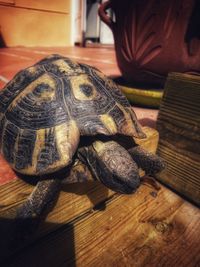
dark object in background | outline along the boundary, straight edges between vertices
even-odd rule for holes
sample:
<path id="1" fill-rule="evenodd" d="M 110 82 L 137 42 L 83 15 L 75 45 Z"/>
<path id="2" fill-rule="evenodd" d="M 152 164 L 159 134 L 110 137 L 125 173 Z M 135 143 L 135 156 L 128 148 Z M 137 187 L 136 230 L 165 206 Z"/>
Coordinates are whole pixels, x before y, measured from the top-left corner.
<path id="1" fill-rule="evenodd" d="M 1 31 L 1 26 L 0 29 L 0 48 L 6 47 L 6 45 L 3 37 Z"/>
<path id="2" fill-rule="evenodd" d="M 110 27 L 113 32 L 115 43 L 117 62 L 123 76 L 128 82 L 151 85 L 163 88 L 168 72 L 180 72 L 200 75 L 200 0 L 169 0 L 165 1 L 149 0 L 111 0 L 104 3 L 100 7 L 99 14 L 102 20 Z M 106 15 L 106 10 L 110 8 L 115 12 L 115 23 Z"/>

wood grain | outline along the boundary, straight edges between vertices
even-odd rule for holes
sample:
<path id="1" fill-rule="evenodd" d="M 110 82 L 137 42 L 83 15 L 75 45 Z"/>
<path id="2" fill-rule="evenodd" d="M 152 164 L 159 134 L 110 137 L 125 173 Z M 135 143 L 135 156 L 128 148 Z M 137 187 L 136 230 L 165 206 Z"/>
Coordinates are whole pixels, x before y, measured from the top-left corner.
<path id="1" fill-rule="evenodd" d="M 200 77 L 191 75 L 173 73 L 169 75 L 165 88 L 165 90 L 158 117 L 157 124 L 157 128 L 160 134 L 160 137 L 158 149 L 158 153 L 167 161 L 168 167 L 165 171 L 158 175 L 158 179 L 164 182 L 199 205 L 200 205 Z"/>
<path id="2" fill-rule="evenodd" d="M 200 261 L 200 211 L 196 208 L 164 187 L 158 192 L 150 186 L 142 185 L 136 193 L 128 196 L 115 194 L 111 191 L 107 191 L 104 186 L 97 183 L 91 183 L 79 185 L 69 185 L 63 189 L 56 204 L 36 233 L 27 240 L 16 243 L 12 237 L 13 210 L 28 197 L 34 187 L 18 179 L 0 186 L 1 205 L 0 210 L 0 249 L 1 253 L 0 266 L 30 266 L 69 267 L 100 266 L 125 266 L 129 267 L 156 266 L 197 267 Z M 143 128 L 149 138 L 140 141 L 142 145 L 151 151 L 155 150 L 158 139 L 158 132 L 149 128 Z"/>
<path id="3" fill-rule="evenodd" d="M 67 225 L 60 225 L 59 230 L 53 232 L 15 254 L 6 262 L 7 266 L 50 266 L 75 266 L 79 267 L 90 266 L 132 266 L 136 267 L 147 266 L 163 266 L 190 267 L 199 266 L 200 258 L 200 214 L 199 210 L 176 195 L 163 187 L 156 197 L 152 193 L 152 188 L 142 186 L 136 194 L 129 196 L 116 195 L 106 203 L 106 209 L 101 211 L 93 209 L 87 213 Z"/>

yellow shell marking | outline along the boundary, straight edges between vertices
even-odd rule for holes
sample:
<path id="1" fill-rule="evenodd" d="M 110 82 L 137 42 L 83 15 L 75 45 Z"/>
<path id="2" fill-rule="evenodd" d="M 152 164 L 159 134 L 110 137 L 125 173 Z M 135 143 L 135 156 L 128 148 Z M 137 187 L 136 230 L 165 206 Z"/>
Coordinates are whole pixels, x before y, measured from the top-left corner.
<path id="1" fill-rule="evenodd" d="M 58 60 L 53 61 L 53 64 L 57 66 L 58 66 L 58 67 L 61 73 L 62 72 L 64 72 L 62 73 L 66 75 L 69 74 L 74 75 L 74 68 L 71 67 L 67 62 L 62 59 L 58 59 Z M 74 65 L 75 68 L 76 66 L 76 73 L 79 72 L 79 73 L 83 72 L 81 68 L 79 66 L 75 61 L 70 60 L 70 63 Z"/>
<path id="2" fill-rule="evenodd" d="M 36 66 L 32 66 L 28 68 L 27 71 L 33 74 L 37 72 L 37 67 Z"/>
<path id="3" fill-rule="evenodd" d="M 117 128 L 116 124 L 111 116 L 107 114 L 102 114 L 104 115 L 100 115 L 100 119 L 105 126 L 111 135 L 112 134 L 116 134 L 117 132 Z"/>
<path id="4" fill-rule="evenodd" d="M 106 143 L 104 143 L 101 141 L 95 141 L 92 145 L 95 150 L 99 156 L 103 153 L 106 148 Z"/>
<path id="5" fill-rule="evenodd" d="M 43 83 L 48 84 L 51 89 L 52 90 L 45 90 L 40 94 L 40 98 L 37 98 L 37 101 L 50 101 L 54 99 L 55 97 L 55 89 L 56 85 L 54 80 L 47 74 L 41 75 L 38 79 L 31 83 L 13 100 L 8 109 L 9 110 L 10 110 L 16 106 L 24 97 L 26 95 L 32 92 L 39 84 Z"/>
<path id="6" fill-rule="evenodd" d="M 55 137 L 57 145 L 58 152 L 60 157 L 60 160 L 59 160 L 48 166 L 48 168 L 44 171 L 45 175 L 46 173 L 50 173 L 58 170 L 70 164 L 72 158 L 77 148 L 79 142 L 80 134 L 77 126 L 75 121 L 72 120 L 68 123 L 58 125 L 54 127 L 53 128 L 55 132 Z M 37 171 L 36 170 L 38 157 L 40 153 L 45 147 L 45 135 L 49 133 L 47 132 L 52 130 L 52 128 L 49 128 L 45 129 L 41 129 L 37 130 L 35 145 L 33 153 L 32 161 L 32 165 L 31 165 L 26 168 L 22 170 L 20 170 L 21 173 L 31 175 L 37 175 Z M 15 168 L 14 164 L 12 164 L 12 167 Z"/>
<path id="7" fill-rule="evenodd" d="M 61 59 L 54 61 L 53 64 L 58 66 L 60 71 L 67 74 L 68 73 L 72 72 L 72 68 L 64 61 Z"/>
<path id="8" fill-rule="evenodd" d="M 81 100 L 92 100 L 96 98 L 97 93 L 96 89 L 89 79 L 88 80 L 88 76 L 86 74 L 82 74 L 82 75 L 71 77 L 70 81 L 72 86 L 73 93 L 76 99 Z M 83 86 L 83 85 L 91 88 L 91 92 L 89 96 L 85 95 L 84 92 L 82 92 L 80 87 Z"/>
<path id="9" fill-rule="evenodd" d="M 70 162 L 77 148 L 79 141 L 80 137 L 80 133 L 77 125 L 75 121 L 73 120 L 72 120 L 68 123 L 66 123 L 61 125 L 55 126 L 55 132 L 57 144 L 58 151 L 61 158 L 62 165 L 65 166 Z"/>
<path id="10" fill-rule="evenodd" d="M 145 138 L 145 134 L 141 133 L 140 135 L 137 130 L 136 127 L 141 127 L 139 123 L 137 120 L 136 116 L 132 110 L 131 107 L 128 107 L 125 111 L 125 109 L 122 105 L 118 104 L 119 109 L 120 108 L 124 115 L 125 119 L 124 123 L 122 124 L 120 129 L 118 129 L 121 133 L 130 136 L 140 138 Z M 134 125 L 132 118 L 131 119 L 131 114 L 132 112 L 132 116 L 136 118 L 135 119 L 136 123 Z M 142 129 L 141 130 L 142 132 Z"/>
<path id="11" fill-rule="evenodd" d="M 49 129 L 38 129 L 36 133 L 36 138 L 35 145 L 32 158 L 32 165 L 30 165 L 26 168 L 22 170 L 20 170 L 21 173 L 31 175 L 37 174 L 36 173 L 37 159 L 39 154 L 43 148 L 45 144 L 45 132 Z M 13 166 L 13 168 L 15 168 L 15 164 L 11 166 Z M 16 146 L 18 143 L 19 142 L 16 142 Z M 17 147 L 16 148 L 17 150 Z"/>

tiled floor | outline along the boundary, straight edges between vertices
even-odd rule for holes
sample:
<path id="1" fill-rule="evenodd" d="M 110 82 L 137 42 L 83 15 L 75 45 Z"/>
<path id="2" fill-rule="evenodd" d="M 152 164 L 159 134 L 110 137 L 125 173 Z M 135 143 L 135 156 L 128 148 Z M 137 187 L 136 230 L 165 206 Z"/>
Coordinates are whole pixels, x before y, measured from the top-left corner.
<path id="1" fill-rule="evenodd" d="M 115 53 L 114 49 L 110 47 L 106 48 L 83 48 L 79 47 L 61 48 L 30 48 L 19 47 L 15 48 L 0 48 L 0 89 L 2 89 L 11 78 L 20 70 L 27 67 L 32 65 L 42 58 L 50 54 L 54 53 L 58 53 L 71 58 L 77 61 L 88 64 L 92 65 L 98 68 L 108 76 L 119 76 L 120 72 L 117 65 L 115 57 Z M 155 126 L 158 110 L 138 107 L 135 107 L 134 109 L 142 125 L 147 125 L 152 127 L 156 127 Z M 14 173 L 12 171 L 6 164 L 0 156 L 0 184 L 10 180 L 15 177 Z"/>
<path id="2" fill-rule="evenodd" d="M 0 48 L 0 87 L 4 86 L 6 81 L 10 80 L 16 72 L 31 65 L 35 63 L 42 58 L 50 54 L 54 53 L 58 53 L 84 63 L 94 65 L 108 75 L 119 75 L 120 73 L 115 60 L 115 56 L 114 49 L 110 48 L 89 48 L 72 47 L 68 48 Z"/>

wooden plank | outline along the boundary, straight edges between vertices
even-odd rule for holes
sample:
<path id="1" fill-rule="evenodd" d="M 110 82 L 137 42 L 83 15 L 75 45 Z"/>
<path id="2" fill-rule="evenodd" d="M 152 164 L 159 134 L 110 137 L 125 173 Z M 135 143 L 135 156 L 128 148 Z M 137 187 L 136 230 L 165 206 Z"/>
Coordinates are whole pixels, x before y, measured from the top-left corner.
<path id="1" fill-rule="evenodd" d="M 109 198 L 114 195 L 114 192 L 106 188 L 101 184 L 97 182 L 92 182 L 90 183 L 69 185 L 63 186 L 62 191 L 59 196 L 58 200 L 53 209 L 48 215 L 46 219 L 47 223 L 42 224 L 31 240 L 29 240 L 29 243 L 43 236 L 52 231 L 54 231 L 62 225 L 68 223 L 72 221 L 76 218 L 89 211 L 95 206 Z M 19 179 L 17 179 L 5 184 L 0 186 L 0 197 L 1 201 L 0 208 L 0 216 L 2 223 L 1 229 L 7 237 L 7 233 L 11 233 L 10 227 L 12 227 L 12 224 L 15 208 L 23 202 L 24 202 L 33 189 L 33 185 L 31 185 Z M 154 152 L 156 151 L 158 140 L 158 132 L 154 129 L 147 127 L 143 128 L 148 138 L 144 139 L 137 140 L 138 143 L 149 151 Z M 4 243 L 2 250 L 6 255 L 8 247 L 4 244 L 10 240 L 6 238 L 2 239 Z M 13 249 L 9 249 L 9 253 L 11 253 Z M 141 176 L 144 173 L 140 172 Z"/>
<path id="2" fill-rule="evenodd" d="M 158 153 L 167 161 L 168 167 L 167 169 L 156 177 L 196 203 L 200 206 L 200 77 L 191 75 L 173 73 L 169 75 L 166 83 L 164 96 L 161 104 L 157 122 L 157 128 L 160 134 L 160 137 L 158 149 Z"/>
<path id="3" fill-rule="evenodd" d="M 30 266 L 47 266 L 51 267 L 58 266 L 82 267 L 105 266 L 128 266 L 140 267 L 165 266 L 188 267 L 199 266 L 200 258 L 200 213 L 199 209 L 193 206 L 165 188 L 161 189 L 156 197 L 152 192 L 152 188 L 142 186 L 136 194 L 129 196 L 116 196 L 106 203 L 106 209 L 102 211 L 93 210 L 93 212 L 88 213 L 67 225 L 62 225 L 58 231 L 52 233 L 20 251 L 5 262 L 6 266 Z"/>

